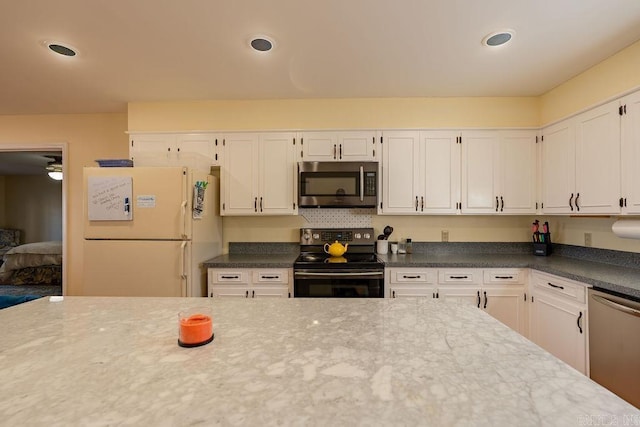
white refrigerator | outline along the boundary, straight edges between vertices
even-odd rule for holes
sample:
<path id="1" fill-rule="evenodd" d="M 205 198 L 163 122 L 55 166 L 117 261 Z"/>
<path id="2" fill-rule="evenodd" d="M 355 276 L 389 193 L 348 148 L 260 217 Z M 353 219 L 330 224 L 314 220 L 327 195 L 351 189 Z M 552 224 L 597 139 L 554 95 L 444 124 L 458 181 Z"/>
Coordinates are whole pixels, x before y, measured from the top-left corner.
<path id="1" fill-rule="evenodd" d="M 217 177 L 183 167 L 86 167 L 83 172 L 84 211 L 83 294 L 95 296 L 178 296 L 191 297 L 206 296 L 206 269 L 202 266 L 203 262 L 220 254 L 222 249 L 221 220 L 219 213 L 219 185 Z"/>

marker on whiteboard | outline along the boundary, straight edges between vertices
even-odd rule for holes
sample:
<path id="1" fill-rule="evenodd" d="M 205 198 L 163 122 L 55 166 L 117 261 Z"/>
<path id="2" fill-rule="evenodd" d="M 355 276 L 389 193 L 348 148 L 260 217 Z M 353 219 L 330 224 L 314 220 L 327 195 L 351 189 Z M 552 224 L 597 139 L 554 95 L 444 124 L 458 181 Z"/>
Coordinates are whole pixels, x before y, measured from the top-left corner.
<path id="1" fill-rule="evenodd" d="M 125 216 L 129 216 L 130 214 L 130 209 L 129 198 L 127 197 L 124 202 L 124 210 Z"/>

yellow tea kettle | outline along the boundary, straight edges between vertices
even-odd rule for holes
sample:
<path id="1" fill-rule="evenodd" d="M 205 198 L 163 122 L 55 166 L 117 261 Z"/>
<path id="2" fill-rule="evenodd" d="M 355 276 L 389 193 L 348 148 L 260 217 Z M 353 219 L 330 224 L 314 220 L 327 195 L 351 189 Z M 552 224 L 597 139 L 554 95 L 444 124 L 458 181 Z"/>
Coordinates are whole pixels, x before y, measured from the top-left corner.
<path id="1" fill-rule="evenodd" d="M 340 257 L 347 251 L 348 245 L 348 244 L 343 245 L 336 240 L 335 242 L 330 245 L 327 242 L 324 246 L 324 251 L 331 256 L 336 257 Z"/>

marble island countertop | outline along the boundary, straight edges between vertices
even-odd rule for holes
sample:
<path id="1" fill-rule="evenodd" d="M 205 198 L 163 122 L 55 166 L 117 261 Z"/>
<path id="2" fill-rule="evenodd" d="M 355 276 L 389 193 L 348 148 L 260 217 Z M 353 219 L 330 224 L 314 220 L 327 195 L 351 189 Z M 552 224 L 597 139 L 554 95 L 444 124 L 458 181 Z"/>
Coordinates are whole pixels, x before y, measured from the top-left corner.
<path id="1" fill-rule="evenodd" d="M 218 299 L 65 297 L 63 302 L 51 302 L 44 298 L 0 311 L 0 323 L 13 326 L 5 330 L 0 345 L 1 394 L 0 421 L 7 425 L 363 425 L 563 425 L 591 425 L 602 420 L 640 424 L 640 411 L 481 311 L 454 302 L 425 299 Z M 203 303 L 213 308 L 215 340 L 204 347 L 184 348 L 177 346 L 177 312 Z"/>

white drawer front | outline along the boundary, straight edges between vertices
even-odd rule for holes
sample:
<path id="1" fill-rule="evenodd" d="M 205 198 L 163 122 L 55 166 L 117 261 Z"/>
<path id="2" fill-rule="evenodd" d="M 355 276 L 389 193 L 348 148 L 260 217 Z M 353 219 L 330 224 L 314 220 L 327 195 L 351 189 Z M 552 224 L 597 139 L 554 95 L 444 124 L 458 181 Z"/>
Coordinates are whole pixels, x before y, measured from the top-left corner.
<path id="1" fill-rule="evenodd" d="M 481 269 L 449 269 L 445 270 L 439 270 L 438 276 L 438 280 L 440 284 L 481 284 L 483 275 Z"/>
<path id="2" fill-rule="evenodd" d="M 437 270 L 419 269 L 393 269 L 391 273 L 391 283 L 412 283 L 435 284 L 437 280 Z"/>
<path id="3" fill-rule="evenodd" d="M 550 293 L 563 298 L 581 303 L 586 303 L 586 295 L 589 285 L 545 273 L 536 272 L 532 272 L 532 283 L 535 290 L 539 290 Z"/>
<path id="4" fill-rule="evenodd" d="M 526 270 L 520 269 L 489 269 L 484 271 L 484 284 L 516 284 L 521 285 L 526 283 L 526 276 L 527 278 Z"/>
<path id="5" fill-rule="evenodd" d="M 285 269 L 263 269 L 261 270 L 255 270 L 253 273 L 253 284 L 289 284 L 289 271 Z"/>
<path id="6" fill-rule="evenodd" d="M 237 270 L 227 270 L 209 269 L 209 276 L 211 283 L 230 284 L 248 284 L 250 279 L 250 275 L 248 271 L 239 269 Z"/>

